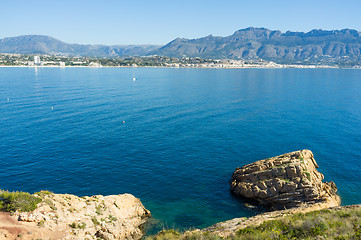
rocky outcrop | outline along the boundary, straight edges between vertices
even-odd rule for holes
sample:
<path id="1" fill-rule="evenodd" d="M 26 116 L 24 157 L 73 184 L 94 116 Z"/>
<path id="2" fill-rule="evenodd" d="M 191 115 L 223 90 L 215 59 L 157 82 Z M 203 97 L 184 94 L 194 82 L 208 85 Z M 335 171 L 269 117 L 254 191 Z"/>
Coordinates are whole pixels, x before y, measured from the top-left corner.
<path id="1" fill-rule="evenodd" d="M 0 221 L 0 239 L 14 239 L 14 232 L 17 236 L 21 235 L 21 239 L 110 239 L 140 239 L 142 236 L 141 225 L 150 217 L 150 213 L 142 204 L 140 200 L 129 194 L 104 196 L 100 195 L 89 197 L 78 197 L 74 195 L 66 194 L 54 194 L 45 191 L 34 195 L 41 196 L 42 200 L 34 211 L 22 213 L 17 212 L 12 216 L 0 216 L 7 221 Z"/>
<path id="2" fill-rule="evenodd" d="M 328 209 L 327 211 L 331 211 L 335 212 L 350 209 L 361 209 L 361 205 L 338 206 L 332 207 L 328 207 L 327 203 L 323 202 L 301 207 L 275 211 L 263 213 L 249 218 L 245 217 L 237 218 L 215 224 L 207 228 L 200 230 L 195 230 L 208 234 L 215 234 L 223 238 L 234 236 L 237 231 L 249 227 L 256 227 L 260 225 L 265 222 L 270 221 L 283 219 L 288 216 L 291 216 L 295 214 L 303 214 Z M 319 239 L 325 239 L 324 237 Z"/>
<path id="3" fill-rule="evenodd" d="M 293 152 L 255 162 L 236 169 L 233 175 L 230 183 L 232 192 L 236 195 L 255 200 L 261 204 L 276 209 L 280 209 L 303 206 L 318 203 L 327 203 L 325 207 L 331 207 L 340 205 L 340 197 L 336 194 L 337 190 L 336 185 L 332 182 L 322 182 L 324 176 L 315 169 L 319 167 L 314 158 L 313 153 L 309 150 L 301 150 Z"/>

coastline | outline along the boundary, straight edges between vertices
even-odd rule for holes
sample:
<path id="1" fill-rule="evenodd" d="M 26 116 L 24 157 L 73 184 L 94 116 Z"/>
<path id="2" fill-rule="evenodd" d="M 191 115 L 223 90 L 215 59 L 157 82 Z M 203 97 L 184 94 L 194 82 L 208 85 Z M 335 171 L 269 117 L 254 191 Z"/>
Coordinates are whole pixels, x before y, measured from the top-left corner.
<path id="1" fill-rule="evenodd" d="M 100 68 L 159 68 L 178 69 L 182 69 L 180 68 L 187 69 L 361 69 L 361 68 L 341 68 L 336 66 L 316 65 L 284 65 L 281 67 L 259 66 L 236 67 L 220 67 L 198 66 L 188 66 L 182 67 L 160 66 L 103 66 L 99 67 L 89 66 L 59 66 L 55 65 L 45 66 L 30 66 L 4 65 L 0 65 L 0 68 L 91 68 L 95 69 Z"/>
<path id="2" fill-rule="evenodd" d="M 266 234 L 273 234 L 280 235 L 283 228 L 279 223 L 289 224 L 288 228 L 295 228 L 289 221 L 294 221 L 302 226 L 298 231 L 308 233 L 306 224 L 311 222 L 316 224 L 321 221 L 326 224 L 324 232 L 316 232 L 315 235 L 330 234 L 335 231 L 339 236 L 343 236 L 343 232 L 339 232 L 339 226 L 337 225 L 340 220 L 350 222 L 360 217 L 361 205 L 355 205 L 339 206 L 335 199 L 326 202 L 275 211 L 268 211 L 249 217 L 240 217 L 220 222 L 202 229 L 192 229 L 181 232 L 172 228 L 164 229 L 155 235 L 145 235 L 147 221 L 152 224 L 150 212 L 142 205 L 141 201 L 130 194 L 112 195 L 105 196 L 99 195 L 81 197 L 69 194 L 56 194 L 45 190 L 32 195 L 42 199 L 35 210 L 28 212 L 16 211 L 12 213 L 6 212 L 0 212 L 0 239 L 43 239 L 49 237 L 53 239 L 140 239 L 152 240 L 171 239 L 175 240 L 196 239 L 210 240 L 215 239 L 247 239 L 255 234 L 259 229 Z M 269 229 L 263 229 L 265 225 L 282 228 L 271 233 Z"/>
<path id="3" fill-rule="evenodd" d="M 361 232 L 359 225 L 361 217 L 361 205 L 340 206 L 340 198 L 337 194 L 337 189 L 333 182 L 322 182 L 324 176 L 315 169 L 319 167 L 310 150 L 300 150 L 257 161 L 235 169 L 231 182 L 231 188 L 233 192 L 233 180 L 254 184 L 249 190 L 244 190 L 241 184 L 236 184 L 236 188 L 245 194 L 243 197 L 258 201 L 259 205 L 270 206 L 261 201 L 262 195 L 258 193 L 255 199 L 251 198 L 249 193 L 267 188 L 270 183 L 274 189 L 275 193 L 268 189 L 269 200 L 280 199 L 283 208 L 276 208 L 276 203 L 265 212 L 249 217 L 239 217 L 217 223 L 206 228 L 188 230 L 184 232 L 178 232 L 174 229 L 163 229 L 155 235 L 146 235 L 147 227 L 152 225 L 151 212 L 145 208 L 140 199 L 136 198 L 132 194 L 110 195 L 106 196 L 98 195 L 81 197 L 69 194 L 57 194 L 47 191 L 42 191 L 32 194 L 21 192 L 0 191 L 0 204 L 2 212 L 0 216 L 0 238 L 15 239 L 16 236 L 26 240 L 42 238 L 49 236 L 54 239 L 132 239 L 161 240 L 168 239 L 175 240 L 198 239 L 210 240 L 219 239 L 239 240 L 248 239 L 302 239 L 308 237 L 324 236 L 326 239 L 350 236 L 359 236 Z M 300 182 L 296 189 L 291 187 L 295 182 Z M 342 226 L 342 222 L 347 222 L 348 226 Z M 342 233 L 343 228 L 348 235 Z"/>

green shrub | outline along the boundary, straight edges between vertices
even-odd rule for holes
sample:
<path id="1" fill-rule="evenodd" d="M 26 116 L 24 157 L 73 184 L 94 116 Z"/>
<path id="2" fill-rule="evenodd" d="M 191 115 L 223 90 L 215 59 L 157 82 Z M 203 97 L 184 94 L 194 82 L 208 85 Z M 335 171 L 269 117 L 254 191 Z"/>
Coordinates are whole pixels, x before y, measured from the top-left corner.
<path id="1" fill-rule="evenodd" d="M 100 225 L 100 223 L 95 216 L 91 218 L 92 222 L 93 222 L 94 226 Z"/>
<path id="2" fill-rule="evenodd" d="M 111 215 L 109 215 L 108 218 L 110 221 L 117 221 L 117 218 Z"/>
<path id="3" fill-rule="evenodd" d="M 72 207 L 73 208 L 69 208 L 68 210 L 70 213 L 77 212 L 77 210 L 76 209 Z"/>
<path id="4" fill-rule="evenodd" d="M 86 227 L 86 223 L 82 222 L 83 223 L 79 224 L 75 222 L 74 222 L 68 226 L 72 227 L 70 228 L 79 229 L 84 229 Z"/>
<path id="5" fill-rule="evenodd" d="M 54 194 L 50 191 L 46 190 L 42 190 L 33 194 L 35 195 L 39 195 L 37 196 L 43 197 L 45 195 L 49 195 Z"/>
<path id="6" fill-rule="evenodd" d="M 304 173 L 305 173 L 309 181 L 311 181 L 311 177 L 309 172 L 305 171 Z"/>
<path id="7" fill-rule="evenodd" d="M 328 229 L 328 227 L 325 223 L 321 222 L 317 224 L 312 228 L 311 229 L 310 233 L 314 236 L 323 235 L 325 234 L 327 229 Z"/>
<path id="8" fill-rule="evenodd" d="M 37 206 L 37 204 L 41 202 L 43 200 L 40 198 L 25 192 L 16 192 L 2 191 L 0 194 L 0 211 L 11 212 L 19 211 L 23 212 L 27 212 L 35 210 Z"/>
<path id="9" fill-rule="evenodd" d="M 350 239 L 345 237 L 345 236 L 338 236 L 333 239 L 338 240 L 345 240 Z"/>
<path id="10" fill-rule="evenodd" d="M 98 215 L 102 215 L 102 209 L 101 211 L 102 208 L 99 204 L 98 206 L 97 204 L 95 213 Z"/>
<path id="11" fill-rule="evenodd" d="M 167 230 L 163 230 L 158 234 L 161 235 L 165 235 L 172 234 L 170 235 L 180 236 L 180 233 L 177 231 L 173 229 L 169 229 Z"/>
<path id="12" fill-rule="evenodd" d="M 254 233 L 255 230 L 252 228 L 245 228 L 243 229 L 239 229 L 236 233 L 238 236 L 243 235 L 248 235 Z"/>
<path id="13" fill-rule="evenodd" d="M 356 239 L 361 239 L 361 226 L 356 226 L 358 227 L 354 227 L 354 230 L 355 232 L 353 237 Z"/>
<path id="14" fill-rule="evenodd" d="M 339 211 L 338 214 L 339 217 L 342 218 L 347 218 L 351 216 L 351 213 L 343 211 Z"/>
<path id="15" fill-rule="evenodd" d="M 50 208 L 54 211 L 58 210 L 57 209 L 55 205 L 54 204 L 51 199 L 45 199 L 44 202 L 49 205 Z"/>
<path id="16" fill-rule="evenodd" d="M 181 234 L 173 229 L 168 229 L 170 230 L 164 230 L 160 231 L 157 235 L 148 237 L 147 236 L 146 240 L 180 240 L 181 238 Z"/>

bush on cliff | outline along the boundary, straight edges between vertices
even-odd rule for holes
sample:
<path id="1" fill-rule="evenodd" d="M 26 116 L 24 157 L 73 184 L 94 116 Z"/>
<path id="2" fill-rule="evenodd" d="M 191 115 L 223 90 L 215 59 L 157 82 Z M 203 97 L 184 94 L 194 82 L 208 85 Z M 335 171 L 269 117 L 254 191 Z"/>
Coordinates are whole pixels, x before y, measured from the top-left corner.
<path id="1" fill-rule="evenodd" d="M 43 200 L 42 199 L 34 196 L 29 193 L 23 192 L 18 192 L 0 191 L 0 211 L 10 212 L 14 212 L 18 210 L 22 212 L 27 212 L 35 210 L 38 203 L 39 203 Z"/>
<path id="2" fill-rule="evenodd" d="M 212 233 L 201 231 L 189 231 L 182 234 L 173 230 L 165 230 L 154 236 L 147 237 L 147 240 L 185 240 L 194 239 L 207 240 L 230 239 L 234 240 L 279 239 L 336 239 L 340 240 L 347 239 L 361 239 L 361 207 L 349 207 L 351 208 L 329 209 L 306 213 L 302 213 L 285 216 L 281 218 L 264 222 L 258 226 L 250 226 L 239 230 L 227 238 L 222 238 Z"/>
<path id="3" fill-rule="evenodd" d="M 312 239 L 316 238 L 335 239 L 360 239 L 361 235 L 361 207 L 353 208 L 337 210 L 329 210 L 329 209 L 302 214 L 302 213 L 290 215 L 280 219 L 271 221 L 267 221 L 256 227 L 248 227 L 237 231 L 236 236 L 240 239 L 254 239 L 253 236 L 261 236 L 268 239 Z"/>

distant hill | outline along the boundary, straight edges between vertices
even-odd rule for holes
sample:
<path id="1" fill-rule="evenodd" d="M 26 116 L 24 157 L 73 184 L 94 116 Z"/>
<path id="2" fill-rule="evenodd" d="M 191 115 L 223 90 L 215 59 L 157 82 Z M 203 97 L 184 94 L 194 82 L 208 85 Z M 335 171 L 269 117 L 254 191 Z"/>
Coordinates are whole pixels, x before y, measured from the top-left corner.
<path id="1" fill-rule="evenodd" d="M 159 46 L 153 45 L 116 45 L 112 46 L 100 45 L 91 45 L 69 44 L 48 36 L 38 35 L 23 35 L 25 36 L 12 37 L 0 39 L 0 52 L 3 53 L 35 54 L 63 54 L 73 56 L 92 56 L 105 57 L 128 56 L 140 56 L 148 54 L 152 50 L 159 48 Z"/>
<path id="2" fill-rule="evenodd" d="M 194 39 L 178 38 L 163 46 L 149 45 L 116 45 L 112 46 L 100 45 L 92 45 L 70 44 L 60 41 L 51 37 L 38 35 L 29 35 L 0 39 L 0 52 L 5 53 L 38 54 L 64 54 L 72 56 L 124 57 L 125 56 L 133 56 L 156 55 L 174 57 L 196 57 L 218 59 L 263 59 L 283 63 L 297 62 L 306 63 L 361 63 L 361 33 L 355 30 L 348 29 L 328 31 L 322 30 L 313 30 L 307 33 L 301 32 L 294 32 L 288 31 L 284 33 L 263 28 L 255 28 L 251 27 L 236 31 L 233 35 L 222 37 L 210 35 L 202 38 Z"/>
<path id="3" fill-rule="evenodd" d="M 152 52 L 155 54 L 176 57 L 191 57 L 241 59 L 254 59 L 261 58 L 267 60 L 272 60 L 278 62 L 290 62 L 303 61 L 316 62 L 322 60 L 332 61 L 336 62 L 345 60 L 352 61 L 361 61 L 361 33 L 355 30 L 348 29 L 328 31 L 322 30 L 313 30 L 307 33 L 299 32 L 289 32 L 284 33 L 263 28 L 251 28 L 253 27 L 236 31 L 233 35 L 225 37 L 208 36 L 196 39 L 191 39 L 177 38 L 159 49 Z"/>

